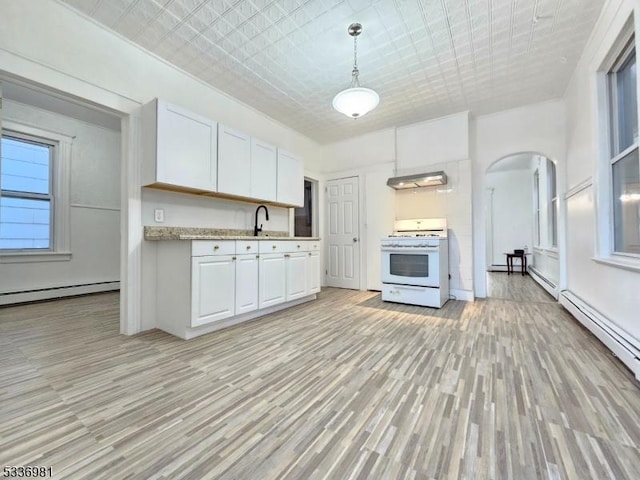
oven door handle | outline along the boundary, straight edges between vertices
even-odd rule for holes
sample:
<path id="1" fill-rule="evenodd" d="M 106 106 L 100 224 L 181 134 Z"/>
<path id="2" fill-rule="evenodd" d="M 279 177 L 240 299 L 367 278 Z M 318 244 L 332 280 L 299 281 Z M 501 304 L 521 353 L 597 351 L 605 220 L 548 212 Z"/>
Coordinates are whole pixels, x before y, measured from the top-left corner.
<path id="1" fill-rule="evenodd" d="M 436 253 L 439 251 L 439 247 L 405 247 L 401 248 L 395 247 L 382 247 L 381 250 L 382 252 L 397 253 L 412 253 L 416 254 L 431 253 Z"/>

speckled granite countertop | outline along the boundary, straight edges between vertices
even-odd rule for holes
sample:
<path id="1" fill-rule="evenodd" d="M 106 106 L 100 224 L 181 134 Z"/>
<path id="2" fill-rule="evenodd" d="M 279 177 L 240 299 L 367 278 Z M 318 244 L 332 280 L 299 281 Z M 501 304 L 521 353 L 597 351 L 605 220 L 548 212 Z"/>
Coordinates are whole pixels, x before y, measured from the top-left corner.
<path id="1" fill-rule="evenodd" d="M 264 231 L 257 237 L 253 236 L 253 230 L 233 229 L 202 228 L 182 227 L 168 227 L 144 226 L 144 239 L 156 241 L 165 240 L 296 240 L 319 241 L 319 237 L 292 237 L 288 236 L 288 232 L 278 231 Z"/>

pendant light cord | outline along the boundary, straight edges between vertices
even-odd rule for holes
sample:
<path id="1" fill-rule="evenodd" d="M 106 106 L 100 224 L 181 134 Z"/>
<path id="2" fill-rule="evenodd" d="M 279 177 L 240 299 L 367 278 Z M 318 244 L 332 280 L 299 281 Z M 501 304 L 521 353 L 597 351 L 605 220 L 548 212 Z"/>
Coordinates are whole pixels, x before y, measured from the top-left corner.
<path id="1" fill-rule="evenodd" d="M 358 76 L 359 74 L 359 70 L 357 64 L 357 35 L 353 36 L 354 40 L 354 64 L 352 72 L 352 78 L 351 87 L 360 87 Z"/>

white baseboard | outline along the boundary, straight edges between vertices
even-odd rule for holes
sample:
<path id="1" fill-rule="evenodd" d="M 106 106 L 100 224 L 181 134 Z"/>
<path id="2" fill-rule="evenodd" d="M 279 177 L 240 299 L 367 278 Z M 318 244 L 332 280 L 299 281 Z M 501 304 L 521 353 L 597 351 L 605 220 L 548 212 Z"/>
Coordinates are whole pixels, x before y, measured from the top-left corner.
<path id="1" fill-rule="evenodd" d="M 493 265 L 493 264 L 488 266 L 487 270 L 491 272 L 507 272 L 508 270 L 506 265 Z"/>
<path id="2" fill-rule="evenodd" d="M 557 285 L 553 284 L 553 282 L 548 279 L 541 274 L 533 267 L 529 267 L 528 272 L 533 279 L 535 281 L 552 296 L 557 300 L 558 298 L 558 292 Z"/>
<path id="3" fill-rule="evenodd" d="M 612 325 L 612 322 L 599 312 L 595 310 L 574 294 L 567 290 L 560 293 L 559 303 L 565 308 L 581 323 L 588 329 L 618 357 L 634 374 L 636 379 L 640 380 L 640 345 L 635 345 L 621 335 L 617 328 Z"/>
<path id="4" fill-rule="evenodd" d="M 0 294 L 0 305 L 7 305 L 60 298 L 64 297 L 103 292 L 118 290 L 120 289 L 120 281 L 104 282 L 91 284 L 51 288 L 19 292 L 15 292 Z"/>
<path id="5" fill-rule="evenodd" d="M 473 302 L 475 299 L 473 291 L 457 289 L 450 289 L 449 293 L 451 298 L 451 296 L 456 298 L 456 300 L 469 301 Z"/>

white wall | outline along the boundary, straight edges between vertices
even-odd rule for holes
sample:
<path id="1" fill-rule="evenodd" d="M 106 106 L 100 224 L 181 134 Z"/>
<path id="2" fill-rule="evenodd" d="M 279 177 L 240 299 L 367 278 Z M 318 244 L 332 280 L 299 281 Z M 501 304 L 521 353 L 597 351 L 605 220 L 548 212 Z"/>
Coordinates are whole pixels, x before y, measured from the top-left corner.
<path id="1" fill-rule="evenodd" d="M 486 242 L 486 217 L 485 213 L 486 171 L 494 162 L 513 154 L 529 152 L 538 153 L 557 162 L 558 190 L 560 194 L 564 191 L 565 135 L 565 122 L 564 101 L 555 100 L 521 107 L 500 112 L 476 117 L 472 130 L 474 137 L 471 142 L 472 146 L 471 156 L 474 162 L 473 173 L 473 220 L 474 242 L 474 283 L 477 297 L 486 297 L 486 286 L 485 259 L 487 247 Z M 562 225 L 562 216 L 559 223 Z"/>
<path id="2" fill-rule="evenodd" d="M 489 257 L 486 265 L 506 266 L 506 258 L 505 253 L 511 252 L 515 249 L 522 249 L 526 246 L 531 250 L 533 243 L 533 203 L 532 178 L 530 169 L 524 169 L 501 171 L 489 171 L 486 176 L 487 216 L 487 236 Z"/>
<path id="3" fill-rule="evenodd" d="M 638 52 L 640 8 L 640 0 L 613 0 L 608 2 L 585 49 L 566 92 L 567 115 L 567 188 L 570 194 L 566 200 L 567 230 L 567 289 L 602 314 L 616 327 L 626 333 L 628 339 L 640 347 L 640 324 L 637 319 L 640 308 L 640 261 L 628 260 L 625 265 L 616 265 L 609 263 L 602 251 L 609 233 L 609 224 L 602 216 L 602 226 L 598 228 L 598 197 L 607 195 L 606 179 L 599 180 L 598 164 L 607 165 L 606 151 L 601 147 L 605 133 L 599 127 L 598 118 L 603 109 L 598 106 L 597 73 L 626 21 L 635 8 L 636 34 L 636 50 Z"/>
<path id="4" fill-rule="evenodd" d="M 142 194 L 142 221 L 144 226 L 201 227 L 208 228 L 241 229 L 253 229 L 257 204 L 216 198 L 195 196 L 182 193 L 170 192 L 148 188 L 144 188 Z M 263 230 L 289 231 L 289 209 L 272 206 L 268 206 L 270 220 L 266 222 L 264 211 L 260 212 L 258 224 L 263 224 Z M 154 217 L 154 211 L 157 207 L 164 210 L 164 222 L 155 222 Z"/>
<path id="5" fill-rule="evenodd" d="M 394 219 L 437 217 L 446 217 L 449 222 L 451 287 L 458 298 L 473 300 L 471 208 L 471 163 L 469 159 L 469 117 L 467 111 L 458 114 L 401 127 L 382 130 L 323 146 L 321 161 L 313 167 L 323 172 L 326 179 L 355 175 L 359 176 L 361 188 L 365 188 L 364 200 L 360 206 L 362 249 L 362 288 L 377 290 L 381 289 L 379 244 L 381 238 L 392 232 Z M 393 190 L 385 184 L 388 177 L 428 171 L 444 170 L 449 177 L 449 184 L 441 187 L 431 187 L 404 192 Z"/>
<path id="6" fill-rule="evenodd" d="M 10 120 L 74 138 L 71 149 L 70 204 L 71 259 L 67 261 L 56 261 L 2 264 L 2 274 L 0 278 L 0 293 L 17 292 L 38 289 L 119 281 L 120 229 L 120 132 L 109 129 L 55 113 L 5 99 L 3 107 L 3 121 Z"/>

